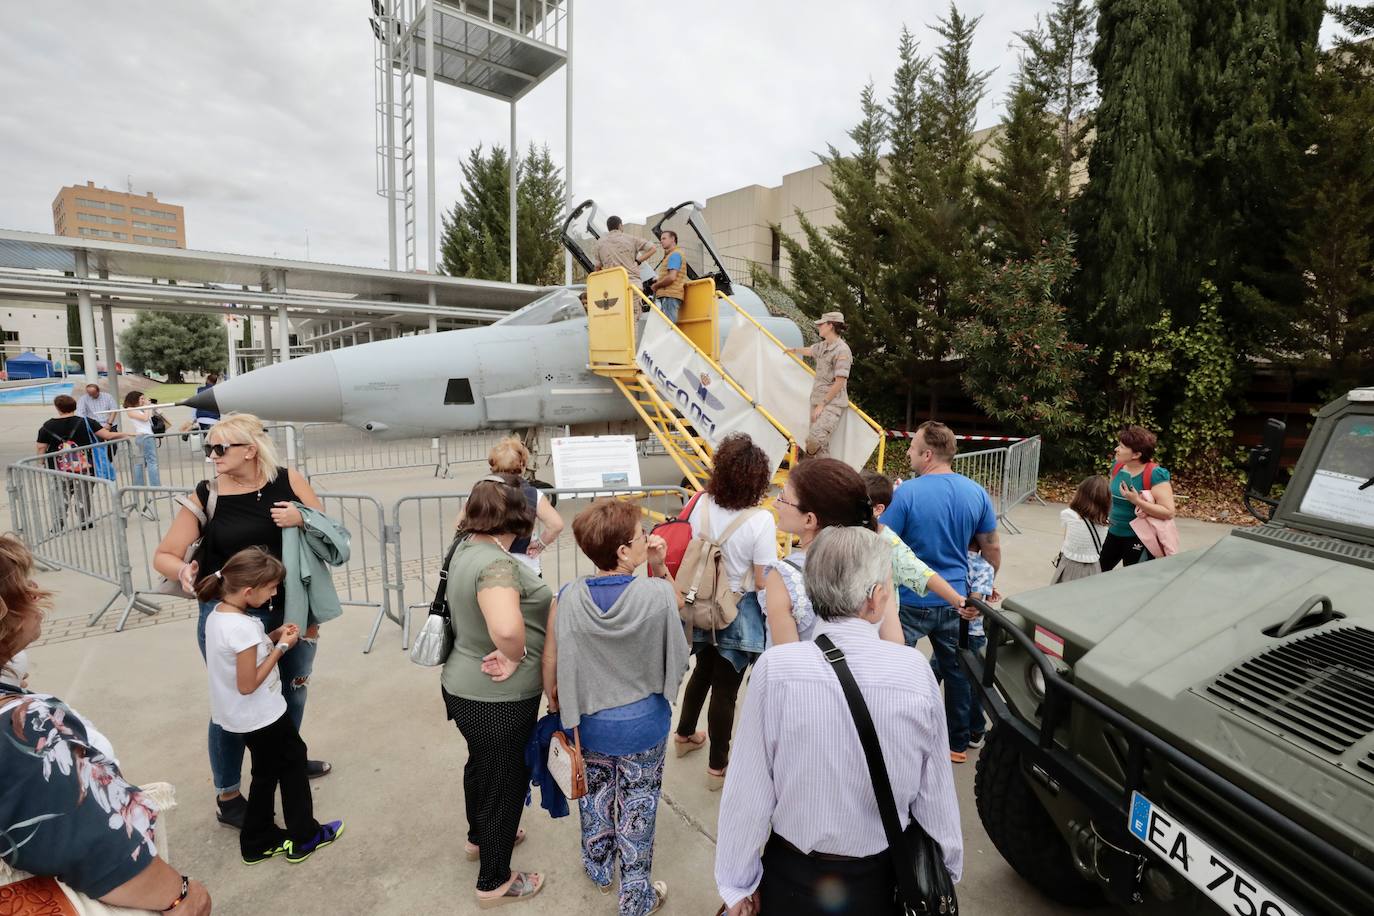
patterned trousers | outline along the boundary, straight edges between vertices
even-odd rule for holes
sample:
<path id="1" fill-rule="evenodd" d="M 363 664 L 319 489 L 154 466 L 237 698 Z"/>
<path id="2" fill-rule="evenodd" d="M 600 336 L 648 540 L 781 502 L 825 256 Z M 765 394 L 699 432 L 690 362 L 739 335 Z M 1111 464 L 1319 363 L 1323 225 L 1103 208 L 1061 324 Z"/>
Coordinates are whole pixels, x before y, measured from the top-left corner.
<path id="1" fill-rule="evenodd" d="M 667 740 L 648 750 L 624 756 L 606 756 L 583 748 L 588 790 L 578 802 L 581 823 L 583 864 L 588 876 L 600 886 L 606 887 L 615 879 L 613 870 L 618 852 L 620 863 L 619 916 L 644 916 L 658 901 L 650 880 L 657 809 L 660 795 Z"/>

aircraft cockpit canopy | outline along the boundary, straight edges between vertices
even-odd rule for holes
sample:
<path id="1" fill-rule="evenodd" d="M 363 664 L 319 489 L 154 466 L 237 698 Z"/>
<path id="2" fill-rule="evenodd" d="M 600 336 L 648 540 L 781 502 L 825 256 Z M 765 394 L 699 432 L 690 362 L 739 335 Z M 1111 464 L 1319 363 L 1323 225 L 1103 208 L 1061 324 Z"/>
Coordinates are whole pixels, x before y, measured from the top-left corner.
<path id="1" fill-rule="evenodd" d="M 548 325 L 575 319 L 585 319 L 586 313 L 580 302 L 580 289 L 563 287 L 556 289 L 496 322 L 492 326 L 537 326 Z"/>
<path id="2" fill-rule="evenodd" d="M 715 281 L 716 288 L 728 295 L 732 295 L 732 280 L 722 261 L 702 213 L 703 205 L 689 201 L 669 209 L 656 219 L 649 232 L 649 240 L 657 244 L 664 229 L 675 231 L 686 262 L 689 280 L 710 277 Z M 588 199 L 575 208 L 565 221 L 562 230 L 562 243 L 587 273 L 595 271 L 597 240 L 605 233 L 605 223 L 594 200 Z M 662 256 L 661 250 L 646 261 L 647 266 L 655 267 Z"/>

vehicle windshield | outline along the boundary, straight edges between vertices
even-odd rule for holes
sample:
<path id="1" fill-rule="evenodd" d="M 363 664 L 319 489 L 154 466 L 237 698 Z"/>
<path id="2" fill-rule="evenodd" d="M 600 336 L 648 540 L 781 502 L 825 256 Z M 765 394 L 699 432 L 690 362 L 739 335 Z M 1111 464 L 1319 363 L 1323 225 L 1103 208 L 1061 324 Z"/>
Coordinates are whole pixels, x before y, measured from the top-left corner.
<path id="1" fill-rule="evenodd" d="M 1340 419 L 1328 442 L 1300 504 L 1299 511 L 1304 514 L 1345 524 L 1368 527 L 1374 519 L 1374 484 L 1366 485 L 1374 476 L 1374 415 L 1350 415 Z"/>
<path id="2" fill-rule="evenodd" d="M 566 287 L 556 289 L 506 317 L 495 322 L 493 326 L 528 326 L 547 325 L 575 319 L 585 319 L 586 313 L 579 299 L 580 289 Z"/>

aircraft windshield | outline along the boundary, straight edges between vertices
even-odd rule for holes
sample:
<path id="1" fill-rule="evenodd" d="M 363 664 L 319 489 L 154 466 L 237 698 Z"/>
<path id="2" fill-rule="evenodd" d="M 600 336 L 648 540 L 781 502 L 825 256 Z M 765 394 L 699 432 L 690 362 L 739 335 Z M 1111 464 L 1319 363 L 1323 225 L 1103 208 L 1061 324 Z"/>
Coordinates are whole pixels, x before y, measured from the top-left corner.
<path id="1" fill-rule="evenodd" d="M 492 326 L 531 326 L 546 325 L 576 319 L 585 318 L 586 313 L 579 299 L 580 289 L 560 288 L 540 298 L 497 322 Z"/>
<path id="2" fill-rule="evenodd" d="M 658 221 L 654 228 L 656 234 L 672 229 L 677 235 L 679 245 L 687 262 L 690 278 L 714 277 L 717 287 L 729 293 L 730 278 L 718 258 L 717 249 L 699 207 L 689 202 L 674 208 Z"/>
<path id="3" fill-rule="evenodd" d="M 1301 502 L 1299 511 L 1305 514 L 1341 523 L 1368 527 L 1374 517 L 1374 485 L 1359 489 L 1374 476 L 1374 415 L 1350 415 L 1341 419 L 1327 444 Z"/>

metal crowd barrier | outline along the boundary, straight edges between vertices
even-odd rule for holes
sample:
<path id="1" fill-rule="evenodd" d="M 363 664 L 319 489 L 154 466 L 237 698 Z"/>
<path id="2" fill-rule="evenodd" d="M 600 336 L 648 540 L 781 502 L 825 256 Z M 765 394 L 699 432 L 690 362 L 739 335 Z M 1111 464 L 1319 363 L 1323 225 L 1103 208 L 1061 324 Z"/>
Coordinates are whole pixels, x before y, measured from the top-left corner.
<path id="1" fill-rule="evenodd" d="M 388 536 L 392 572 L 388 586 L 392 593 L 390 618 L 402 628 L 402 649 L 409 647 L 411 615 L 417 609 L 427 608 L 437 585 L 438 569 L 451 542 L 468 493 L 405 496 L 393 504 Z M 640 487 L 609 489 L 546 489 L 541 492 L 557 499 L 557 510 L 566 522 L 562 535 L 539 556 L 543 576 L 556 591 L 564 584 L 593 571 L 592 564 L 576 546 L 571 533 L 571 520 L 595 498 L 609 496 L 636 499 L 646 514 L 646 525 L 678 512 L 691 492 L 677 487 Z"/>
<path id="2" fill-rule="evenodd" d="M 6 475 L 13 529 L 44 567 L 74 570 L 110 584 L 116 590 L 90 621 L 93 625 L 122 595 L 131 598 L 125 614 L 133 607 L 127 556 L 124 545 L 119 495 L 113 481 L 87 474 L 68 473 L 26 460 L 10 466 Z"/>
<path id="3" fill-rule="evenodd" d="M 1044 505 L 1044 500 L 1038 496 L 1038 480 L 1041 454 L 1042 438 L 1037 435 L 1012 444 L 1007 449 L 1006 466 L 1003 478 L 1003 489 L 1001 507 L 1004 522 L 1012 532 L 1020 532 L 1005 516 L 1010 510 L 1032 498 Z"/>
<path id="4" fill-rule="evenodd" d="M 991 496 L 999 521 L 1014 534 L 1017 530 L 1006 517 L 1005 493 L 1008 447 L 1001 447 L 956 454 L 950 465 L 953 470 L 975 481 L 984 487 Z"/>
<path id="5" fill-rule="evenodd" d="M 310 479 L 328 475 L 411 468 L 433 468 L 434 476 L 447 475 L 447 462 L 443 456 L 443 437 L 423 437 L 389 440 L 378 439 L 345 424 L 331 423 L 306 423 L 301 428 L 302 448 L 305 457 L 302 473 Z"/>
<path id="6" fill-rule="evenodd" d="M 445 476 L 452 465 L 470 463 L 485 463 L 492 448 L 500 441 L 511 436 L 520 436 L 516 430 L 484 430 L 480 431 L 447 434 L 441 438 L 441 448 L 446 463 Z M 548 454 L 549 440 L 554 437 L 565 435 L 567 427 L 547 426 L 538 428 L 535 439 L 537 448 L 532 450 Z"/>

